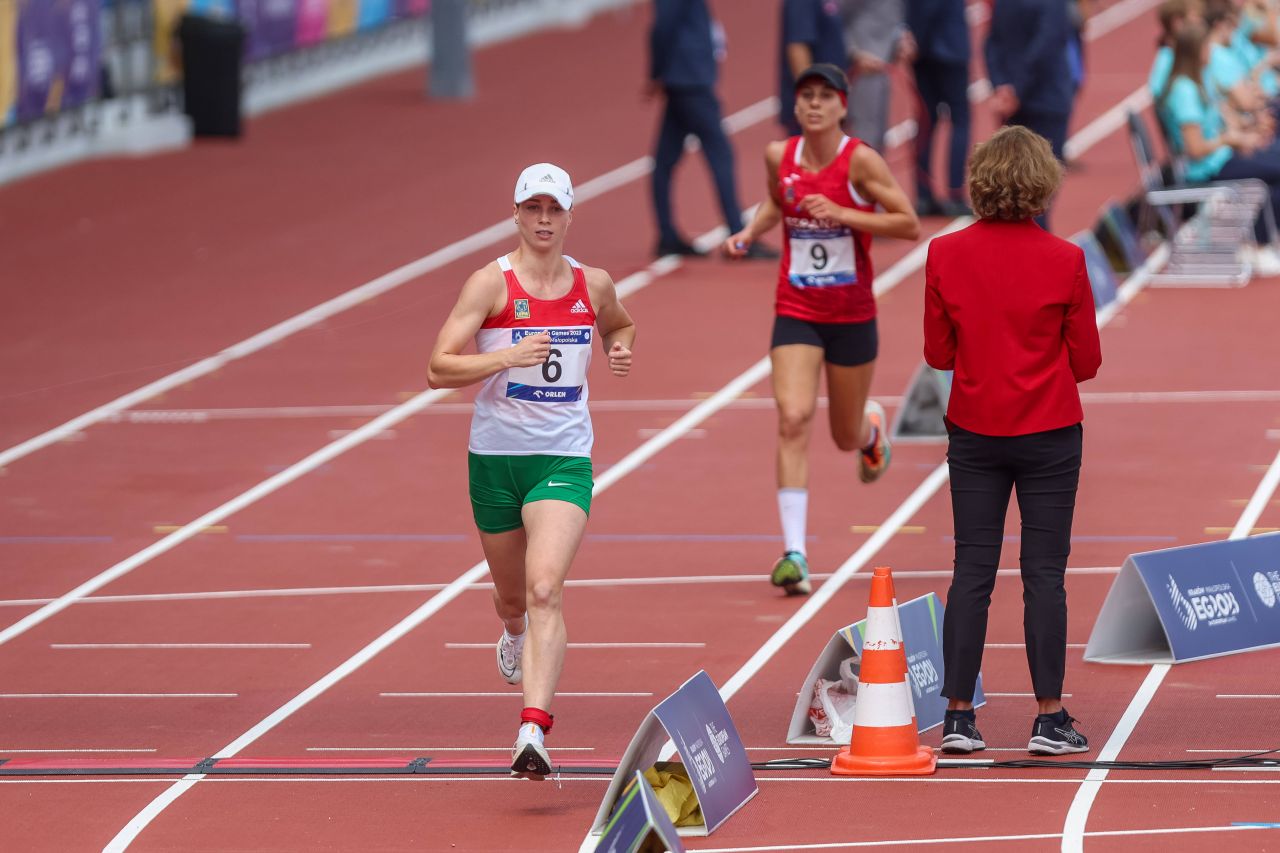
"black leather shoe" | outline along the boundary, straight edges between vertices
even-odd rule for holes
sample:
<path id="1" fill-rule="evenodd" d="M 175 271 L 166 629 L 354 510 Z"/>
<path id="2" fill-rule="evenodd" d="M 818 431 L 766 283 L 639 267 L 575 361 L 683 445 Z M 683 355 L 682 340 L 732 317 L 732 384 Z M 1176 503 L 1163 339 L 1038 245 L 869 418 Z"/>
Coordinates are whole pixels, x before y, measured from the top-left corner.
<path id="1" fill-rule="evenodd" d="M 678 239 L 674 241 L 660 241 L 657 247 L 655 254 L 660 257 L 671 255 L 702 257 L 708 253 L 683 240 Z"/>

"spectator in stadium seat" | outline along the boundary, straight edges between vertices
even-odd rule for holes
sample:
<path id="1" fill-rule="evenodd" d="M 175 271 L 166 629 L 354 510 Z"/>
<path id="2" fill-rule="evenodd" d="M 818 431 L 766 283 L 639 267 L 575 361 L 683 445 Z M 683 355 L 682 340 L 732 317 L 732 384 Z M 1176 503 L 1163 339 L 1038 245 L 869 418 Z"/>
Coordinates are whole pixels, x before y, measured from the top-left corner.
<path id="1" fill-rule="evenodd" d="M 713 20 L 705 0 L 654 0 L 654 22 L 650 34 L 650 66 L 647 95 L 662 94 L 666 100 L 655 152 L 651 188 L 659 234 L 656 255 L 706 255 L 679 233 L 673 221 L 671 194 L 673 171 L 683 154 L 686 136 L 695 135 L 712 174 L 721 211 L 730 234 L 742 227 L 742 217 L 736 193 L 733 150 L 722 125 L 721 107 L 714 88 L 724 48 L 723 32 Z M 774 258 L 777 254 L 765 246 L 756 247 L 753 257 Z"/>
<path id="2" fill-rule="evenodd" d="M 1157 112 L 1176 154 L 1185 157 L 1187 179 L 1193 182 L 1255 178 L 1268 184 L 1272 212 L 1280 211 L 1280 148 L 1274 145 L 1269 135 L 1257 128 L 1246 128 L 1224 119 L 1222 102 L 1213 89 L 1205 86 L 1204 81 L 1212 44 L 1204 25 L 1186 25 L 1174 36 L 1173 61 L 1167 85 L 1156 99 Z M 1280 255 L 1271 247 L 1261 214 L 1255 224 L 1256 247 L 1246 247 L 1255 270 L 1262 276 L 1280 275 Z"/>
<path id="3" fill-rule="evenodd" d="M 779 120 L 789 136 L 798 136 L 803 132 L 794 111 L 796 81 L 801 73 L 815 64 L 825 63 L 834 65 L 843 70 L 849 66 L 849 56 L 845 44 L 840 10 L 837 0 L 781 0 L 781 43 L 779 73 Z"/>
<path id="4" fill-rule="evenodd" d="M 1173 58 L 1173 43 L 1178 32 L 1188 24 L 1203 24 L 1203 3 L 1199 0 L 1164 0 L 1158 8 L 1157 15 L 1161 30 L 1148 82 L 1148 88 L 1153 98 L 1157 98 L 1166 88 Z"/>
<path id="5" fill-rule="evenodd" d="M 970 41 L 963 0 L 911 0 L 908 6 L 908 23 L 917 47 L 917 54 L 913 64 L 914 78 L 919 98 L 917 115 L 918 133 L 916 139 L 916 209 L 919 216 L 939 215 L 953 217 L 971 213 L 965 201 L 964 176 L 970 141 L 970 112 L 968 94 Z M 950 122 L 946 192 L 940 203 L 934 193 L 931 164 L 934 134 L 944 105 Z"/>
<path id="6" fill-rule="evenodd" d="M 997 115 L 1004 124 L 1025 126 L 1049 141 L 1055 156 L 1063 161 L 1069 120 L 1075 92 L 1066 47 L 1070 35 L 1066 3 L 1041 0 L 1000 0 L 994 5 L 985 50 L 988 75 L 993 89 L 991 100 Z M 1037 220 L 1048 229 L 1048 207 Z"/>
<path id="7" fill-rule="evenodd" d="M 967 753 L 986 748 L 976 725 L 972 702 L 986 639 L 988 608 L 996 580 L 1010 493 L 1015 489 L 1021 518 L 1021 564 L 1026 652 L 1038 709 L 1027 750 L 1036 755 L 1086 752 L 1088 744 L 1061 703 L 1068 633 L 1065 576 L 1082 454 L 1082 410 L 1077 384 L 1097 375 L 1101 356 L 1092 292 L 1081 248 L 1047 233 L 1031 220 L 1045 208 L 1061 180 L 1062 168 L 1045 139 L 1025 128 L 1012 125 L 976 147 L 970 164 L 969 197 L 979 221 L 960 231 L 933 239 L 925 268 L 924 358 L 934 369 L 955 370 L 946 415 L 955 548 L 954 572 L 947 598 L 943 628 L 944 694 L 948 699 L 942 744 L 943 752 Z"/>

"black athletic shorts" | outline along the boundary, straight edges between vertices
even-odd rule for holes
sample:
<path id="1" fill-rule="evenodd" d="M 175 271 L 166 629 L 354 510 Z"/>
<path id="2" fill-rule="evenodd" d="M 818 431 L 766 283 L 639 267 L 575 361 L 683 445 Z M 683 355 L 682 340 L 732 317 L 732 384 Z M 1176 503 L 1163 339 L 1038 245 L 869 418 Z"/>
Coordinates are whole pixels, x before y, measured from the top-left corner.
<path id="1" fill-rule="evenodd" d="M 804 344 L 821 348 L 824 352 L 824 361 L 841 366 L 858 366 L 875 360 L 878 352 L 878 333 L 875 319 L 859 323 L 817 323 L 784 316 L 776 316 L 772 336 L 771 348 L 791 344 Z"/>

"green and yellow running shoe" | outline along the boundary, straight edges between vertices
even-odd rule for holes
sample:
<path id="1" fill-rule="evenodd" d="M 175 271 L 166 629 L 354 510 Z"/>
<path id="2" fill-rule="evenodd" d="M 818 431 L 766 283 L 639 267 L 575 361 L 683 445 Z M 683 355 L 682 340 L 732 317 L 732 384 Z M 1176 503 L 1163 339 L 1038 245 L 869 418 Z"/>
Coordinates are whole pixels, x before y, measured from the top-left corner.
<path id="1" fill-rule="evenodd" d="M 811 591 L 807 561 L 803 553 L 796 551 L 788 551 L 777 562 L 773 568 L 770 579 L 773 585 L 783 588 L 787 595 L 808 595 Z"/>

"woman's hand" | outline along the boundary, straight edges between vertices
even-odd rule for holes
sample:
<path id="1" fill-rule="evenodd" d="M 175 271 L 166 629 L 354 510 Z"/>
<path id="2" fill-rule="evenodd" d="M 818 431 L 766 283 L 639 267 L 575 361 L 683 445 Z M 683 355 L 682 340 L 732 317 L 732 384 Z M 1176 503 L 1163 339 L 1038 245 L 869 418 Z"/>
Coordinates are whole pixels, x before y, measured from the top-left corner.
<path id="1" fill-rule="evenodd" d="M 608 353 L 609 367 L 614 376 L 623 377 L 627 376 L 630 372 L 632 356 L 632 351 L 620 342 L 614 342 Z"/>
<path id="2" fill-rule="evenodd" d="M 754 240 L 749 227 L 729 236 L 722 245 L 723 252 L 730 258 L 735 259 L 743 258 L 747 252 Z"/>
<path id="3" fill-rule="evenodd" d="M 528 367 L 543 364 L 549 356 L 550 352 L 551 336 L 546 330 L 538 333 L 525 336 L 507 351 L 507 367 Z"/>
<path id="4" fill-rule="evenodd" d="M 823 194 L 811 194 L 803 197 L 798 206 L 813 218 L 841 221 L 841 215 L 846 209 L 832 201 Z"/>

